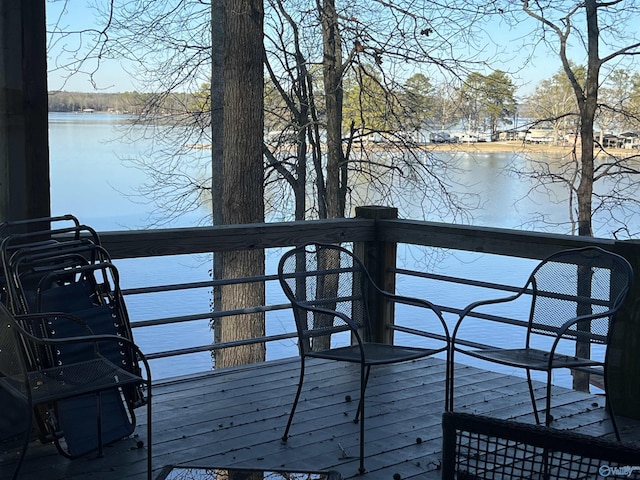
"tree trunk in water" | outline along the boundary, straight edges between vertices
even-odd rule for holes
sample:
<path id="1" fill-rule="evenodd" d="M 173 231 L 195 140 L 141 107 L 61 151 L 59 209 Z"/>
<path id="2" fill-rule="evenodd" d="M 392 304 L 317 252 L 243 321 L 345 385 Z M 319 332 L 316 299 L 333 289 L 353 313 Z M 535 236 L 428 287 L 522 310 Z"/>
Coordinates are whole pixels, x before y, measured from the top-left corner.
<path id="1" fill-rule="evenodd" d="M 264 13 L 262 0 L 235 0 L 226 3 L 225 14 L 224 85 L 224 129 L 222 217 L 225 224 L 255 223 L 264 221 L 263 158 L 262 154 L 264 122 L 263 109 L 263 21 Z M 225 252 L 215 258 L 220 261 L 219 269 L 221 278 L 237 278 L 264 274 L 265 268 L 264 250 Z M 226 317 L 216 322 L 216 342 L 223 342 L 263 336 L 265 331 L 263 312 Z M 220 310 L 229 310 L 264 305 L 265 301 L 264 283 L 251 283 L 220 287 Z M 263 343 L 225 349 L 216 353 L 215 366 L 221 368 L 265 360 L 265 347 Z"/>

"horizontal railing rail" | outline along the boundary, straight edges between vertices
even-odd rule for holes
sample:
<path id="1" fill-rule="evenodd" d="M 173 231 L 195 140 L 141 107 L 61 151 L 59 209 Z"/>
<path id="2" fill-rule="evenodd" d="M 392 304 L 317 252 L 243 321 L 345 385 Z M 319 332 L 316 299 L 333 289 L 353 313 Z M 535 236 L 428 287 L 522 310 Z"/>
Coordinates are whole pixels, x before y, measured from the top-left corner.
<path id="1" fill-rule="evenodd" d="M 616 251 L 619 241 L 483 227 L 464 226 L 422 221 L 369 219 L 355 218 L 298 222 L 276 223 L 119 232 L 100 232 L 101 241 L 114 259 L 125 259 L 172 255 L 195 254 L 289 247 L 310 242 L 339 243 L 380 242 L 437 248 L 441 250 L 462 251 L 538 260 L 560 249 L 594 245 Z M 132 325 L 134 329 L 151 328 L 169 324 L 187 324 L 192 321 L 207 319 L 212 320 L 222 317 L 254 312 L 269 312 L 289 309 L 289 304 L 276 302 L 270 305 L 249 306 L 243 309 L 218 312 L 207 311 L 189 315 L 165 316 L 134 321 Z M 410 268 L 393 266 L 389 272 L 396 276 L 406 276 L 454 285 L 465 285 L 505 293 L 515 293 L 521 286 L 433 273 Z M 207 288 L 234 283 L 273 282 L 277 280 L 275 274 L 235 279 L 218 279 L 209 281 L 138 287 L 124 290 L 126 297 L 197 288 Z M 204 341 L 201 345 L 149 353 L 148 358 L 157 359 L 221 349 L 234 346 L 283 340 L 296 338 L 296 333 L 292 331 L 255 338 L 215 344 Z M 446 299 L 432 299 L 444 312 L 457 316 L 461 309 L 448 303 Z M 400 325 L 390 325 L 396 331 L 419 334 L 415 329 Z M 507 319 L 506 323 L 521 325 L 521 320 Z M 471 340 L 470 345 L 481 345 Z"/>
<path id="2" fill-rule="evenodd" d="M 285 247 L 312 242 L 340 243 L 370 240 L 375 236 L 375 221 L 363 219 L 338 219 L 307 222 L 295 222 L 221 226 L 129 231 L 100 232 L 101 242 L 115 260 L 173 255 L 196 254 Z M 256 312 L 268 312 L 290 308 L 288 304 L 263 305 L 230 311 L 205 312 L 189 315 L 156 318 L 132 321 L 132 328 L 137 329 L 181 323 L 186 324 L 193 321 L 218 318 Z M 231 347 L 297 338 L 297 333 L 291 332 L 229 342 L 214 343 L 210 342 L 190 347 L 150 352 L 146 357 L 152 360 L 217 350 Z M 277 280 L 275 275 L 260 276 L 235 279 L 224 279 L 163 286 L 153 286 L 127 289 L 122 292 L 127 296 L 210 287 L 239 283 L 262 282 Z"/>
<path id="3" fill-rule="evenodd" d="M 101 241 L 112 257 L 116 259 L 188 254 L 265 249 L 299 245 L 310 242 L 356 242 L 374 239 L 376 235 L 376 225 L 374 220 L 364 219 L 335 219 L 325 220 L 235 225 L 130 231 L 100 232 Z"/>
<path id="4" fill-rule="evenodd" d="M 175 325 L 200 320 L 214 321 L 219 318 L 252 313 L 263 313 L 289 309 L 290 303 L 263 305 L 231 310 L 217 311 L 210 311 L 187 315 L 171 316 L 140 320 L 131 320 L 132 330 L 164 325 Z M 276 334 L 239 340 L 216 343 L 210 342 L 195 346 L 184 348 L 154 351 L 146 354 L 147 359 L 151 361 L 158 359 L 205 352 L 212 352 L 226 348 L 291 339 L 298 337 L 294 331 L 285 333 Z M 127 298 L 136 295 L 143 295 L 151 293 L 160 293 L 227 285 L 253 283 L 263 283 L 277 280 L 277 275 L 264 275 L 258 276 L 185 283 L 181 284 L 161 285 L 123 289 L 121 293 Z"/>
<path id="5" fill-rule="evenodd" d="M 170 255 L 191 254 L 287 247 L 312 242 L 340 243 L 351 242 L 378 241 L 425 246 L 482 253 L 489 253 L 531 259 L 541 259 L 558 250 L 590 245 L 596 245 L 610 250 L 617 243 L 626 243 L 608 239 L 544 233 L 487 227 L 481 227 L 412 220 L 376 220 L 356 218 L 325 220 L 183 228 L 100 232 L 101 241 L 113 259 L 137 258 Z"/>

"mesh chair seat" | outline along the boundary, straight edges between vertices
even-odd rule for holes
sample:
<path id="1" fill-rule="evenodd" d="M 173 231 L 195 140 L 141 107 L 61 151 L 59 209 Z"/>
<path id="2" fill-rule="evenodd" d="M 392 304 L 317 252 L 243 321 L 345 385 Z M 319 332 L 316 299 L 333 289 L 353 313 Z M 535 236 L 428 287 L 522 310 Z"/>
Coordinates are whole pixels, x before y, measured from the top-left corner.
<path id="1" fill-rule="evenodd" d="M 523 348 L 519 349 L 494 349 L 472 350 L 465 350 L 465 354 L 485 360 L 491 361 L 505 365 L 543 371 L 549 368 L 549 360 L 551 356 L 548 351 L 530 348 Z M 593 366 L 601 366 L 602 362 L 587 358 L 578 357 L 556 353 L 553 356 L 552 368 L 571 368 Z"/>
<path id="2" fill-rule="evenodd" d="M 442 349 L 430 349 L 374 343 L 364 343 L 361 348 L 357 345 L 341 347 L 320 351 L 310 351 L 306 356 L 324 359 L 357 363 L 362 363 L 362 349 L 364 352 L 364 364 L 372 366 L 395 363 L 414 360 L 433 355 L 442 351 Z"/>
<path id="3" fill-rule="evenodd" d="M 17 392 L 26 397 L 27 393 L 27 385 L 31 386 L 31 397 L 34 404 L 46 402 L 62 398 L 68 398 L 110 389 L 132 384 L 138 384 L 143 381 L 142 377 L 133 374 L 102 358 L 46 369 L 28 372 L 28 384 L 24 382 L 24 376 L 0 377 L 0 384 Z"/>

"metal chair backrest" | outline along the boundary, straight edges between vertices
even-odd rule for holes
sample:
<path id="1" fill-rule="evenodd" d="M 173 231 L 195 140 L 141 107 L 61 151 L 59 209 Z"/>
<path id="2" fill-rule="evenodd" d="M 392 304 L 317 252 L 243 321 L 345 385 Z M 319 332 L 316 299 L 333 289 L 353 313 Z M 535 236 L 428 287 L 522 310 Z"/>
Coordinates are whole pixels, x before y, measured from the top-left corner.
<path id="1" fill-rule="evenodd" d="M 72 214 L 57 217 L 33 219 L 0 223 L 0 300 L 15 314 L 23 314 L 29 311 L 29 299 L 24 297 L 48 270 L 62 268 L 65 258 L 69 259 L 73 265 L 78 263 L 77 257 L 86 258 L 86 262 L 109 261 L 108 253 L 100 245 L 100 238 L 93 228 L 82 224 Z"/>
<path id="2" fill-rule="evenodd" d="M 369 277 L 362 263 L 349 251 L 339 246 L 320 244 L 310 244 L 292 249 L 283 255 L 279 263 L 278 274 L 283 289 L 292 306 L 299 338 L 299 346 L 302 356 L 310 350 L 317 351 L 331 348 L 331 336 L 336 333 L 347 331 L 357 332 L 367 341 L 370 327 L 366 298 L 367 284 Z"/>
<path id="3" fill-rule="evenodd" d="M 443 420 L 442 480 L 467 479 L 545 478 L 561 480 L 615 476 L 614 472 L 624 472 L 627 478 L 640 477 L 632 468 L 640 457 L 640 448 L 627 444 L 554 428 L 459 412 L 444 412 Z"/>
<path id="4" fill-rule="evenodd" d="M 586 247 L 578 249 L 565 250 L 552 255 L 541 262 L 531 274 L 527 287 L 531 289 L 532 299 L 529 322 L 529 333 L 555 336 L 562 325 L 570 319 L 580 317 L 581 321 L 569 329 L 565 335 L 584 341 L 603 344 L 607 343 L 609 328 L 629 289 L 633 278 L 632 270 L 629 264 L 623 257 L 596 247 Z"/>

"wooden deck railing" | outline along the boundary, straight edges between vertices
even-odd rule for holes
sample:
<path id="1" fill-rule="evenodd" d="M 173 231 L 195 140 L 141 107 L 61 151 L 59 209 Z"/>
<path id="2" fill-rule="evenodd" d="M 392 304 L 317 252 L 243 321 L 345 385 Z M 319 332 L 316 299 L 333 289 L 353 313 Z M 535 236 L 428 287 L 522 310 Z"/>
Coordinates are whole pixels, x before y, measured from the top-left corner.
<path id="1" fill-rule="evenodd" d="M 397 276 L 406 276 L 457 285 L 471 285 L 505 292 L 521 285 L 508 285 L 434 273 L 396 265 L 396 246 L 402 244 L 455 251 L 473 252 L 529 259 L 540 259 L 557 250 L 594 244 L 621 254 L 631 261 L 638 278 L 640 271 L 640 242 L 600 239 L 418 221 L 395 219 L 395 209 L 364 207 L 358 209 L 358 218 L 263 224 L 100 233 L 103 243 L 114 259 L 118 259 L 289 247 L 313 241 L 344 243 L 351 243 L 357 254 L 363 258 L 379 283 L 389 290 L 394 290 Z M 635 285 L 621 319 L 627 325 L 629 334 L 624 336 L 625 351 L 629 352 L 629 376 L 640 379 L 640 311 L 637 307 L 640 296 L 640 277 Z M 186 325 L 191 321 L 228 316 L 249 311 L 271 311 L 289 308 L 285 303 L 268 305 L 250 306 L 243 310 L 228 312 L 209 312 L 173 317 L 161 317 L 133 322 L 133 328 L 148 328 L 171 323 L 182 323 Z M 140 295 L 153 292 L 208 287 L 230 282 L 270 282 L 276 280 L 274 276 L 265 276 L 231 280 L 221 279 L 195 283 L 145 287 L 126 290 L 126 295 Z M 244 343 L 266 342 L 296 337 L 294 331 L 271 336 L 215 345 L 204 342 L 200 346 L 161 352 L 151 352 L 148 357 L 153 359 L 219 349 Z M 629 405 L 617 409 L 628 413 L 633 410 L 638 417 L 636 399 L 640 397 L 640 386 L 633 380 L 634 387 L 624 386 Z M 379 320 L 379 340 L 388 341 L 393 335 L 388 327 L 394 321 L 381 313 Z M 455 314 L 460 308 L 451 304 L 447 298 L 429 299 L 440 304 L 444 311 Z M 385 308 L 378 308 L 378 312 L 386 312 Z"/>

